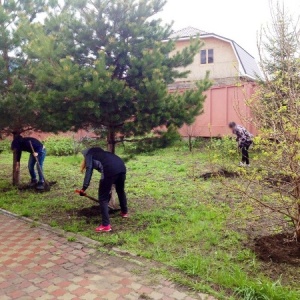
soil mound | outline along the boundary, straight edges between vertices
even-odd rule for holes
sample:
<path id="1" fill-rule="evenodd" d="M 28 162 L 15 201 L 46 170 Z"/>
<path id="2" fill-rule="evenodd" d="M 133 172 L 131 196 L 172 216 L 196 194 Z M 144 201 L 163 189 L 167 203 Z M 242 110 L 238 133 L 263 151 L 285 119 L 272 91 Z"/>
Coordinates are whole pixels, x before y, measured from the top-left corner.
<path id="1" fill-rule="evenodd" d="M 88 207 L 80 209 L 77 211 L 77 215 L 80 217 L 88 217 L 86 218 L 95 217 L 99 217 L 101 213 L 99 204 L 94 206 Z M 119 210 L 121 209 L 113 209 L 109 207 L 109 214 L 114 214 L 121 211 Z"/>
<path id="2" fill-rule="evenodd" d="M 277 263 L 284 263 L 289 264 L 295 266 L 300 266 L 300 243 L 293 240 L 291 235 L 282 233 L 273 235 L 260 237 L 255 240 L 254 249 L 253 249 L 256 254 L 261 260 L 266 261 L 271 261 Z"/>
<path id="3" fill-rule="evenodd" d="M 220 170 L 213 172 L 204 173 L 198 177 L 201 178 L 205 180 L 212 178 L 220 177 L 231 178 L 237 177 L 240 175 L 236 172 L 232 172 L 225 169 L 220 169 Z"/>

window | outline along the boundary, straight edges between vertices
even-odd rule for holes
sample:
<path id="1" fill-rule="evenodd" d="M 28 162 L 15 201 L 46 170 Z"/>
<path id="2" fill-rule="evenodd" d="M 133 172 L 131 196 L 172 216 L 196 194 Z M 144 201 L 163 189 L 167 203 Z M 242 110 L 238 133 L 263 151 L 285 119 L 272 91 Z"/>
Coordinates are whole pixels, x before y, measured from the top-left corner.
<path id="1" fill-rule="evenodd" d="M 206 64 L 206 59 L 207 61 L 206 56 L 206 50 L 201 50 L 201 64 Z"/>
<path id="2" fill-rule="evenodd" d="M 213 49 L 209 49 L 207 50 L 201 50 L 200 54 L 200 58 L 201 64 L 208 64 L 206 63 L 210 64 L 214 63 L 214 51 Z"/>
<path id="3" fill-rule="evenodd" d="M 208 62 L 209 64 L 214 63 L 214 50 L 212 49 L 208 49 Z"/>

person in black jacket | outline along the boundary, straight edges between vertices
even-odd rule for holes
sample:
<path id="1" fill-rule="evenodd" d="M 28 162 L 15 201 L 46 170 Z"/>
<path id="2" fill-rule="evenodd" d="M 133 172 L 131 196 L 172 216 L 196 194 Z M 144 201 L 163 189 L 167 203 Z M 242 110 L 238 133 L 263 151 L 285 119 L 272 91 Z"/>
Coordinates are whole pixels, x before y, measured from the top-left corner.
<path id="1" fill-rule="evenodd" d="M 99 185 L 99 192 L 98 192 L 102 218 L 102 222 L 100 226 L 96 228 L 96 232 L 111 231 L 109 216 L 109 210 L 108 205 L 110 198 L 110 194 L 113 184 L 115 184 L 117 194 L 119 199 L 121 210 L 121 216 L 125 218 L 128 217 L 127 200 L 125 192 L 126 168 L 122 159 L 116 155 L 106 151 L 99 147 L 95 147 L 82 151 L 84 158 L 82 166 L 82 171 L 86 170 L 83 185 L 79 195 L 84 196 L 85 192 L 89 185 L 92 175 L 94 169 L 101 173 L 101 177 Z"/>
<path id="2" fill-rule="evenodd" d="M 31 178 L 30 184 L 32 187 L 36 185 L 36 188 L 41 190 L 44 189 L 44 179 L 42 169 L 43 171 L 43 166 L 46 155 L 46 150 L 44 146 L 40 141 L 36 139 L 31 137 L 27 137 L 23 138 L 21 135 L 17 135 L 14 139 L 11 144 L 11 149 L 16 152 L 17 166 L 17 171 L 20 167 L 20 163 L 22 152 L 23 151 L 29 152 L 30 154 L 28 162 L 28 167 Z M 36 160 L 36 156 L 40 165 L 41 169 L 37 168 L 38 172 L 39 180 L 37 180 L 35 169 Z M 33 148 L 32 152 L 31 144 Z"/>

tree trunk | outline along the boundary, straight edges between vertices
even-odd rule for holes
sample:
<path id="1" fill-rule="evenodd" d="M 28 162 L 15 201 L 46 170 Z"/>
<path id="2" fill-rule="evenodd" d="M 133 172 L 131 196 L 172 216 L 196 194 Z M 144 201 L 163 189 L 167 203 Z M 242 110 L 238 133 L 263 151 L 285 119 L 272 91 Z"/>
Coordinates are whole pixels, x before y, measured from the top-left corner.
<path id="1" fill-rule="evenodd" d="M 16 154 L 16 153 L 14 150 L 13 155 L 13 185 L 15 186 L 19 185 L 20 181 L 20 169 L 16 167 L 20 164 L 17 163 Z"/>
<path id="2" fill-rule="evenodd" d="M 115 152 L 115 132 L 114 128 L 108 128 L 107 139 L 107 150 L 112 153 L 114 154 Z M 115 185 L 113 185 L 112 188 L 110 196 L 109 207 L 111 207 L 113 209 L 117 209 L 118 207 L 116 201 L 116 194 Z"/>
<path id="3" fill-rule="evenodd" d="M 108 128 L 107 139 L 107 150 L 112 153 L 115 153 L 115 132 L 114 128 Z"/>
<path id="4" fill-rule="evenodd" d="M 298 221 L 297 221 L 295 234 L 297 242 L 300 242 L 300 204 L 298 204 Z"/>
<path id="5" fill-rule="evenodd" d="M 190 135 L 189 134 L 188 139 L 189 150 L 191 153 L 193 149 L 192 140 L 192 136 Z"/>

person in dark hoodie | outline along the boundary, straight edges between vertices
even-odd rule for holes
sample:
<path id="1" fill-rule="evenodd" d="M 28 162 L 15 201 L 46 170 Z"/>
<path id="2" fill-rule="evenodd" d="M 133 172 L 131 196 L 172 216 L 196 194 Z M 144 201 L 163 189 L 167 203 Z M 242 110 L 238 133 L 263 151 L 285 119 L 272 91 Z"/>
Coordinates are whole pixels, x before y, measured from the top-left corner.
<path id="1" fill-rule="evenodd" d="M 31 137 L 22 137 L 21 135 L 17 135 L 13 140 L 11 144 L 11 149 L 16 152 L 17 165 L 17 169 L 21 168 L 20 167 L 20 163 L 21 157 L 23 151 L 31 153 L 30 154 L 28 162 L 28 167 L 31 178 L 30 184 L 33 188 L 35 185 L 37 189 L 41 190 L 45 189 L 44 188 L 43 166 L 46 155 L 46 150 L 44 146 L 40 141 L 35 138 Z M 39 180 L 37 180 L 36 171 L 35 173 L 36 157 L 42 169 L 37 168 L 38 172 Z"/>
<path id="2" fill-rule="evenodd" d="M 124 219 L 128 217 L 127 200 L 125 192 L 126 168 L 122 159 L 115 154 L 105 151 L 99 147 L 95 147 L 81 151 L 84 156 L 84 160 L 81 167 L 82 173 L 85 169 L 85 175 L 82 189 L 80 191 L 80 195 L 84 196 L 86 190 L 89 186 L 92 175 L 94 169 L 100 172 L 101 176 L 98 193 L 100 206 L 101 209 L 102 221 L 101 225 L 96 228 L 96 232 L 106 232 L 111 231 L 111 227 L 109 217 L 109 207 L 108 207 L 112 185 L 115 184 L 117 194 L 119 199 L 121 210 L 121 215 Z"/>

